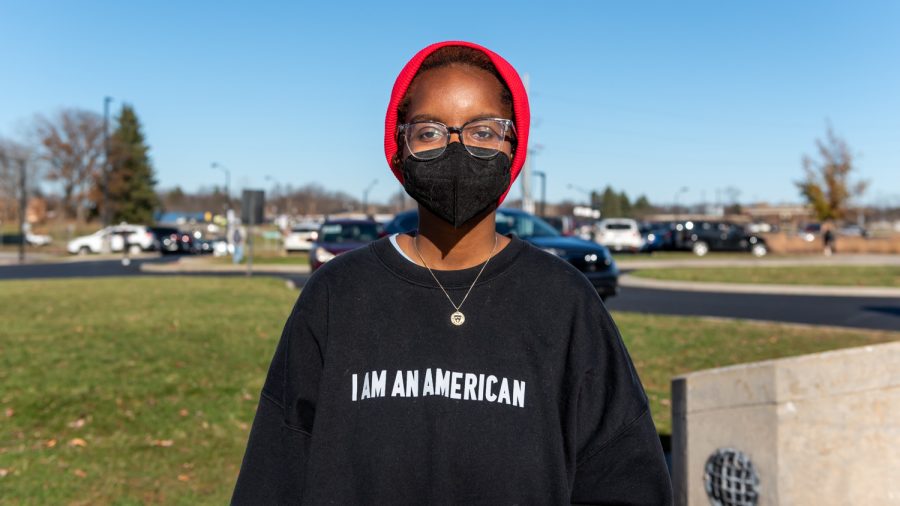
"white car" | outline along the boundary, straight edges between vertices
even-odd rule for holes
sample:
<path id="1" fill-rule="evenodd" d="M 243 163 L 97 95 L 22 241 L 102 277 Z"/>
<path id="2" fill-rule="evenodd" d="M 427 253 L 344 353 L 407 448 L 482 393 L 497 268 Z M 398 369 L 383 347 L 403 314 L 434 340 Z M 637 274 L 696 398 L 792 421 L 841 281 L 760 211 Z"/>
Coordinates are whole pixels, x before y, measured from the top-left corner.
<path id="1" fill-rule="evenodd" d="M 639 252 L 645 244 L 645 240 L 640 232 L 638 224 L 635 220 L 624 218 L 612 218 L 599 221 L 595 226 L 596 230 L 594 236 L 596 242 L 614 251 L 622 251 Z"/>
<path id="2" fill-rule="evenodd" d="M 304 224 L 299 224 L 292 227 L 291 231 L 286 237 L 284 241 L 284 247 L 286 252 L 299 251 L 310 251 L 314 243 L 318 237 L 319 225 L 314 223 L 308 223 Z"/>
<path id="3" fill-rule="evenodd" d="M 90 235 L 78 237 L 68 242 L 67 251 L 72 254 L 86 254 L 103 252 L 106 241 L 109 241 L 110 250 L 114 252 L 122 251 L 124 246 L 123 237 L 128 236 L 129 253 L 138 253 L 142 251 L 154 249 L 156 245 L 154 235 L 146 226 L 138 225 L 121 224 L 104 228 Z"/>

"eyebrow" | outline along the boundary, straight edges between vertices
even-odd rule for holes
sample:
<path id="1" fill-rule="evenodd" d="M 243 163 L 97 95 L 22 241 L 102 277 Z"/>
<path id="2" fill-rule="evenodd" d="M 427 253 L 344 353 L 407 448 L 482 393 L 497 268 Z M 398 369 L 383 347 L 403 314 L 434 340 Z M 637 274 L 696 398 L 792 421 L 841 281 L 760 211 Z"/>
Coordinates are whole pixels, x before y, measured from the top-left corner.
<path id="1" fill-rule="evenodd" d="M 411 123 L 423 121 L 430 121 L 444 123 L 439 117 L 423 113 L 413 116 L 407 121 Z M 493 113 L 482 113 L 467 119 L 466 122 L 484 119 L 497 118 L 510 119 L 512 118 L 504 118 L 505 115 Z"/>

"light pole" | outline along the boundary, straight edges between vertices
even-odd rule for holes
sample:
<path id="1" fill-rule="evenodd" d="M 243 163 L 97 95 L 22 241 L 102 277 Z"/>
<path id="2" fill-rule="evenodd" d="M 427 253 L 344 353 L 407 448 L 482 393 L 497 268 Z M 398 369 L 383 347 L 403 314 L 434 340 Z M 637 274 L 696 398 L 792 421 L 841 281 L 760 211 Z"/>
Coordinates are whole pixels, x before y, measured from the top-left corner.
<path id="1" fill-rule="evenodd" d="M 230 181 L 230 170 L 223 165 L 217 162 L 211 162 L 211 168 L 221 170 L 225 173 L 226 179 L 225 189 L 226 201 L 226 212 L 231 206 Z"/>
<path id="2" fill-rule="evenodd" d="M 102 217 L 104 227 L 109 226 L 109 178 L 110 174 L 109 159 L 109 136 L 108 132 L 109 116 L 109 105 L 113 99 L 107 95 L 104 99 L 104 114 L 103 127 L 104 149 L 103 178 Z"/>
<path id="3" fill-rule="evenodd" d="M 25 246 L 27 242 L 26 219 L 28 194 L 27 193 L 27 163 L 26 158 L 22 157 L 18 159 L 20 182 L 20 186 L 19 190 L 20 194 L 19 203 L 19 230 L 21 237 L 19 245 L 19 263 L 25 263 Z"/>
<path id="4" fill-rule="evenodd" d="M 378 180 L 375 179 L 364 189 L 363 194 L 363 210 L 364 214 L 369 215 L 368 210 L 368 197 L 369 193 L 373 187 L 377 184 Z"/>
<path id="5" fill-rule="evenodd" d="M 592 191 L 586 189 L 571 183 L 567 185 L 567 189 L 579 191 L 581 193 L 587 195 L 588 199 L 588 207 L 592 207 L 593 205 L 592 199 L 593 195 Z"/>
<path id="6" fill-rule="evenodd" d="M 541 199 L 539 209 L 540 209 L 539 216 L 544 217 L 545 215 L 546 193 L 546 172 L 534 170 L 533 173 L 536 176 L 541 178 Z"/>

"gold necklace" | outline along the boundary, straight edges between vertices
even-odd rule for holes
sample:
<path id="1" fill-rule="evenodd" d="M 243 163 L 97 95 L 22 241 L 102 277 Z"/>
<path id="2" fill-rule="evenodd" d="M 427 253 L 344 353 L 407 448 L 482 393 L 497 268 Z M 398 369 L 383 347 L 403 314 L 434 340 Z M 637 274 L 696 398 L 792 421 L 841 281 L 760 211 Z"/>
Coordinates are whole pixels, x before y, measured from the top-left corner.
<path id="1" fill-rule="evenodd" d="M 444 288 L 434 273 L 425 261 L 419 250 L 417 244 L 418 234 L 413 239 L 414 247 L 422 263 L 428 270 L 436 282 L 455 309 L 455 312 L 451 314 L 450 319 L 451 323 L 457 326 L 461 326 L 465 321 L 465 315 L 459 310 L 467 298 L 469 294 L 474 287 L 489 261 L 493 256 L 498 243 L 497 235 L 495 232 L 494 236 L 495 240 L 491 253 L 480 269 L 473 282 L 459 305 L 455 304 L 449 294 Z"/>

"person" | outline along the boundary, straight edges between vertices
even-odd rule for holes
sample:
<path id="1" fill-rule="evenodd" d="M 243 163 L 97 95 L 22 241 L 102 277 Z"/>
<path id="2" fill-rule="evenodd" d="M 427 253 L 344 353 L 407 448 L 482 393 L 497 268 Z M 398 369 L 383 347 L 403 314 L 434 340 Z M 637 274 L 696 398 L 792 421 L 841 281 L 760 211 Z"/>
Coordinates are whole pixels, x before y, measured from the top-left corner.
<path id="1" fill-rule="evenodd" d="M 514 236 L 495 232 L 495 215 L 525 161 L 530 112 L 524 86 L 512 66 L 492 51 L 469 42 L 449 41 L 428 46 L 411 58 L 394 83 L 385 123 L 385 154 L 391 170 L 418 205 L 418 230 L 387 236 L 331 260 L 310 277 L 288 318 L 265 381 L 232 499 L 232 504 L 671 504 L 670 480 L 645 393 L 614 322 L 587 278 L 571 264 Z"/>
<path id="2" fill-rule="evenodd" d="M 824 227 L 823 240 L 823 254 L 826 256 L 831 256 L 835 251 L 835 239 L 832 225 L 829 224 Z"/>

